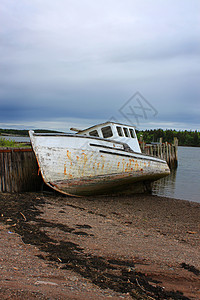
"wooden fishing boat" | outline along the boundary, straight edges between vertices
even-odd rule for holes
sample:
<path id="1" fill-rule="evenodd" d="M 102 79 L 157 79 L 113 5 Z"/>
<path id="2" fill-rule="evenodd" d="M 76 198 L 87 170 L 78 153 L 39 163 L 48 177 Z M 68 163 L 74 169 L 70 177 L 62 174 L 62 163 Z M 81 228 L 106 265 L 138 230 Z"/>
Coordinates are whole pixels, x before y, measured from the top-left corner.
<path id="1" fill-rule="evenodd" d="M 138 186 L 143 186 L 144 190 L 148 187 L 151 182 L 168 175 L 170 171 L 166 161 L 150 156 L 141 153 L 140 148 L 134 127 L 112 122 L 107 122 L 82 130 L 78 130 L 73 134 L 40 134 L 33 131 L 29 132 L 30 138 L 44 182 L 49 186 L 59 192 L 69 195 L 77 195 L 77 196 L 125 192 L 131 191 L 138 192 Z"/>

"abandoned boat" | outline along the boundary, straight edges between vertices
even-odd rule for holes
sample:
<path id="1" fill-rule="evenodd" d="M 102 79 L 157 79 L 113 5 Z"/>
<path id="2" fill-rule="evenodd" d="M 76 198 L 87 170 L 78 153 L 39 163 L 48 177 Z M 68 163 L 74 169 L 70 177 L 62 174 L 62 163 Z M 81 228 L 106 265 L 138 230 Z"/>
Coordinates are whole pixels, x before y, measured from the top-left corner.
<path id="1" fill-rule="evenodd" d="M 149 183 L 168 175 L 170 172 L 166 161 L 150 156 L 142 154 L 135 131 L 135 127 L 112 122 L 107 122 L 82 130 L 76 130 L 77 132 L 73 134 L 42 134 L 29 131 L 30 138 L 44 182 L 49 186 L 57 191 L 68 195 L 77 196 L 112 193 L 127 191 L 137 192 L 139 187 L 147 188 Z"/>

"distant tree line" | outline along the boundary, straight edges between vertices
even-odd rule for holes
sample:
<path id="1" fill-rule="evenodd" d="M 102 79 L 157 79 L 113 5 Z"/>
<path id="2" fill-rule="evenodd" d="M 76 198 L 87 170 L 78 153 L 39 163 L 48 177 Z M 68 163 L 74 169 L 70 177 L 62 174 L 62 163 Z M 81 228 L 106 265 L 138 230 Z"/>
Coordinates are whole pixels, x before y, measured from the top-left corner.
<path id="1" fill-rule="evenodd" d="M 24 130 L 10 129 L 0 129 L 0 135 L 15 135 L 24 136 L 28 136 L 28 130 Z M 60 133 L 62 132 L 49 130 L 38 129 L 33 131 L 36 131 L 34 132 L 43 133 Z"/>
<path id="2" fill-rule="evenodd" d="M 196 130 L 197 131 L 186 131 L 188 130 L 183 131 L 169 130 L 156 129 L 152 130 L 147 130 L 137 131 L 137 133 L 138 139 L 142 134 L 143 139 L 146 143 L 157 142 L 158 142 L 161 137 L 163 142 L 173 143 L 175 137 L 179 138 L 178 139 L 178 144 L 181 146 L 200 146 L 200 132 Z"/>
<path id="3" fill-rule="evenodd" d="M 0 135 L 17 135 L 24 136 L 28 136 L 28 130 L 23 130 L 7 129 L 0 129 Z"/>

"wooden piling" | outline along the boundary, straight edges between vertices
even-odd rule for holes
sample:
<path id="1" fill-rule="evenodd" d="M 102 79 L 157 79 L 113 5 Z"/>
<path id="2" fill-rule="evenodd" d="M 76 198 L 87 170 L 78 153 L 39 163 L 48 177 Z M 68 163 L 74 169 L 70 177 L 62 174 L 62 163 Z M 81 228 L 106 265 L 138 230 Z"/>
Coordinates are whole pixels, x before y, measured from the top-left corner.
<path id="1" fill-rule="evenodd" d="M 177 168 L 178 164 L 178 140 L 176 137 L 173 144 L 169 144 L 168 142 L 163 143 L 151 144 L 146 144 L 144 147 L 144 141 L 142 142 L 143 144 L 142 148 L 141 146 L 141 151 L 146 154 L 160 158 L 166 161 L 170 168 L 171 169 Z M 163 141 L 161 140 L 160 140 L 161 142 Z"/>
<path id="2" fill-rule="evenodd" d="M 32 191 L 36 191 L 40 190 L 42 182 L 41 174 L 39 177 L 38 174 L 38 167 L 35 155 L 31 148 L 0 148 L 0 192 L 19 192 Z"/>

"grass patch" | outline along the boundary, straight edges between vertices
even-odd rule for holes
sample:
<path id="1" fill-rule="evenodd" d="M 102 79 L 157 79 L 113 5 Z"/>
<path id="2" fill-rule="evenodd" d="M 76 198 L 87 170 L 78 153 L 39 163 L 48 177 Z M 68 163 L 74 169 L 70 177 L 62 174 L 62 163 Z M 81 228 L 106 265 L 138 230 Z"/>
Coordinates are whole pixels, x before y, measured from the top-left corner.
<path id="1" fill-rule="evenodd" d="M 20 148 L 30 148 L 30 145 L 28 145 L 25 143 L 18 143 L 13 140 L 8 140 L 4 138 L 0 137 L 0 147 L 5 147 Z"/>

